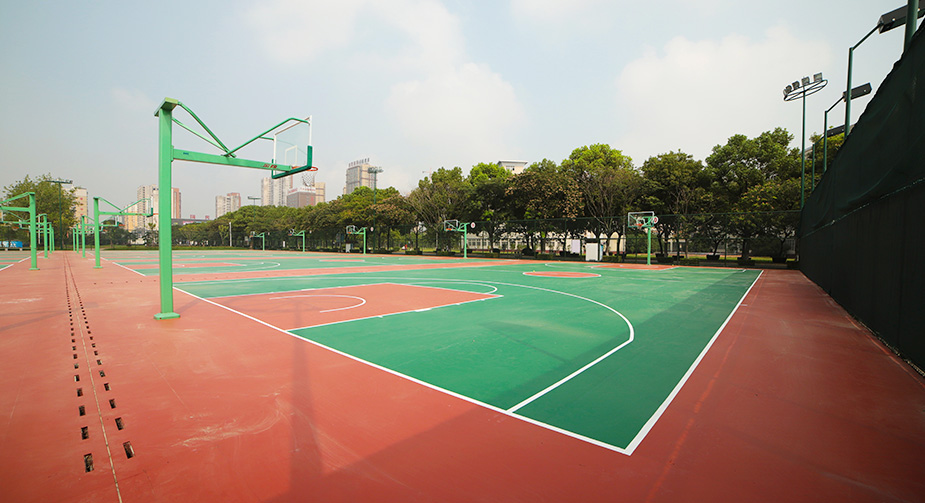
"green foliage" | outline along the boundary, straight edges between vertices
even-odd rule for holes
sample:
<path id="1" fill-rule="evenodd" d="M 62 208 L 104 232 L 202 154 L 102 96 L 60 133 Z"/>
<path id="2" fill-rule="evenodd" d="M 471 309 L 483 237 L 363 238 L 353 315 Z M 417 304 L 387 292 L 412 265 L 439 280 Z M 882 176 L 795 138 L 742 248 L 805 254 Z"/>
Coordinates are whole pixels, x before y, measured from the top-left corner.
<path id="1" fill-rule="evenodd" d="M 419 220 L 435 228 L 440 227 L 445 220 L 465 218 L 471 207 L 471 199 L 472 185 L 462 177 L 462 170 L 458 167 L 448 170 L 441 167 L 430 176 L 418 182 L 418 187 L 409 194 L 407 200 Z"/>
<path id="2" fill-rule="evenodd" d="M 76 199 L 72 190 L 65 190 L 61 185 L 49 182 L 57 178 L 48 173 L 34 179 L 27 175 L 19 181 L 4 187 L 2 200 L 7 200 L 27 192 L 34 192 L 36 197 L 36 215 L 45 213 L 48 219 L 56 233 L 56 241 L 62 241 L 65 237 L 58 235 L 61 228 L 68 229 L 76 223 L 75 215 Z M 23 239 L 28 240 L 28 232 L 23 229 L 15 232 L 8 231 L 4 233 L 4 239 Z M 22 198 L 4 206 L 28 206 L 28 198 Z M 13 212 L 16 218 L 26 217 L 27 213 Z"/>
<path id="3" fill-rule="evenodd" d="M 504 180 L 511 177 L 512 173 L 502 166 L 494 163 L 486 163 L 482 162 L 475 165 L 471 168 L 470 173 L 467 180 L 471 185 L 475 186 L 480 183 L 495 180 Z"/>
<path id="4" fill-rule="evenodd" d="M 583 200 L 583 214 L 591 218 L 590 227 L 583 229 L 591 232 L 596 236 L 605 235 L 605 244 L 615 232 L 622 237 L 624 215 L 639 201 L 644 189 L 644 181 L 641 175 L 633 166 L 632 159 L 606 144 L 595 144 L 574 149 L 568 158 L 562 162 L 562 170 L 576 181 Z"/>
<path id="5" fill-rule="evenodd" d="M 713 152 L 707 159 L 707 168 L 711 179 L 710 191 L 714 211 L 735 212 L 729 223 L 732 230 L 742 239 L 743 257 L 749 257 L 751 240 L 765 230 L 752 212 L 799 207 L 799 193 L 793 191 L 794 180 L 799 184 L 800 174 L 799 150 L 787 148 L 793 136 L 781 127 L 772 131 L 763 133 L 756 138 L 749 139 L 743 135 L 735 135 L 724 145 L 714 147 Z"/>

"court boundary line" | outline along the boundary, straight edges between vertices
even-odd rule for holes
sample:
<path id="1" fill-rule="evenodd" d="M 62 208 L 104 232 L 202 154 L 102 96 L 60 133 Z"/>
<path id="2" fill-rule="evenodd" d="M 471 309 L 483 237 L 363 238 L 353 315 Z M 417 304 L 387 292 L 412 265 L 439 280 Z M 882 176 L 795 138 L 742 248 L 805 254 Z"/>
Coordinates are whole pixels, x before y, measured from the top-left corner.
<path id="1" fill-rule="evenodd" d="M 318 295 L 294 295 L 275 297 L 270 298 L 267 300 L 277 300 L 294 298 L 299 297 L 326 297 L 349 298 L 361 300 L 361 303 L 345 307 L 322 310 L 318 311 L 320 313 L 339 311 L 351 309 L 365 305 L 368 302 L 365 298 L 357 296 L 348 295 L 324 294 Z"/>
<path id="2" fill-rule="evenodd" d="M 764 270 L 759 270 L 759 273 L 746 291 L 741 297 L 733 309 L 712 337 L 684 375 L 656 411 L 644 425 L 633 439 L 626 447 L 631 453 L 638 447 L 666 410 L 699 365 L 718 337 L 735 314 L 753 288 L 763 274 Z"/>
<path id="3" fill-rule="evenodd" d="M 740 298 L 735 306 L 667 397 L 646 422 L 625 448 L 614 445 L 589 437 L 516 413 L 518 409 L 541 397 L 596 364 L 617 352 L 634 340 L 634 329 L 626 317 L 611 307 L 597 301 L 566 292 L 527 285 L 490 281 L 480 281 L 483 283 L 519 287 L 556 293 L 595 303 L 617 314 L 625 320 L 631 331 L 631 338 L 578 370 L 510 409 L 506 410 L 421 380 L 333 348 L 308 338 L 300 336 L 243 313 L 175 287 L 176 290 L 250 319 L 271 328 L 319 347 L 429 388 L 523 421 L 630 457 L 645 438 L 673 401 L 731 319 L 764 272 L 759 269 L 759 273 Z M 413 310 L 312 326 L 292 329 L 313 328 L 359 320 L 419 311 Z M 228 282 L 274 280 L 282 278 L 235 278 Z M 440 281 L 450 283 L 465 283 L 464 280 L 445 279 Z M 403 284 L 394 282 L 397 278 L 387 278 L 393 284 Z M 449 304 L 445 306 L 457 305 L 474 301 L 467 301 L 462 303 Z M 729 272 L 748 272 L 744 269 L 737 271 L 733 269 Z M 420 278 L 406 278 L 417 282 Z M 505 297 L 502 295 L 496 295 L 492 297 Z"/>
<path id="4" fill-rule="evenodd" d="M 489 404 L 418 379 L 413 377 L 338 350 L 318 342 L 298 335 L 228 307 L 179 289 L 175 287 L 179 292 L 190 296 L 251 320 L 281 333 L 358 362 L 428 388 L 506 416 L 521 420 L 539 427 L 625 455 L 633 454 L 620 447 L 610 444 L 524 416 L 500 408 Z"/>

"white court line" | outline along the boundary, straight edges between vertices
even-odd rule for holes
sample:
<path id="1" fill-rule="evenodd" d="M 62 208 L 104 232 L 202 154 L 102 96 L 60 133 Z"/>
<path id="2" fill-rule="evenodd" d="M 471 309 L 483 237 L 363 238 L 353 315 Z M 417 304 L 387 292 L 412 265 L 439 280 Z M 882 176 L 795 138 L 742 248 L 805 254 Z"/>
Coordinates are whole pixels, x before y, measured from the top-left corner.
<path id="1" fill-rule="evenodd" d="M 485 408 L 500 414 L 520 420 L 560 434 L 586 442 L 609 450 L 628 455 L 632 453 L 622 448 L 551 425 L 540 421 L 505 410 L 489 404 L 415 378 L 338 350 L 307 338 L 305 338 L 233 309 L 178 289 L 178 291 L 246 318 L 289 336 L 374 368 L 433 390 Z"/>
<path id="2" fill-rule="evenodd" d="M 106 260 L 122 268 L 139 275 L 143 277 L 147 277 L 147 276 L 135 270 L 125 266 L 117 262 L 111 261 L 108 259 L 103 258 Z"/>
<path id="3" fill-rule="evenodd" d="M 551 278 L 572 279 L 584 279 L 597 277 L 601 277 L 601 275 L 596 273 L 589 273 L 577 271 L 568 271 L 563 270 L 559 271 L 551 271 L 547 272 L 525 271 L 522 274 L 526 276 Z M 567 273 L 586 274 L 589 276 L 556 276 L 552 274 L 557 273 Z"/>
<path id="4" fill-rule="evenodd" d="M 498 288 L 492 285 L 473 281 L 461 281 L 449 280 L 454 282 L 454 284 L 466 284 L 490 287 L 492 290 L 488 292 L 472 292 L 470 293 L 491 294 L 498 291 Z M 415 284 L 407 283 L 402 283 L 402 285 L 411 286 L 422 286 L 437 283 L 443 283 L 447 280 L 432 280 L 430 281 L 422 281 Z M 445 289 L 447 288 L 439 287 L 426 286 L 426 288 Z M 447 289 L 453 291 L 465 291 L 463 290 Z"/>
<path id="5" fill-rule="evenodd" d="M 737 311 L 746 297 L 763 273 L 763 271 L 759 271 L 758 275 L 753 282 L 742 296 L 732 311 L 727 317 L 678 383 L 656 411 L 644 425 L 633 439 L 627 446 L 628 453 L 631 454 L 635 450 L 655 424 L 682 388 L 711 347 L 722 331 Z"/>
<path id="6" fill-rule="evenodd" d="M 319 313 L 323 313 L 351 309 L 359 307 L 367 303 L 366 299 L 361 297 L 348 295 L 341 295 L 332 294 L 328 295 L 294 295 L 279 297 L 272 297 L 267 300 L 275 300 L 305 297 L 329 297 L 350 298 L 360 300 L 361 303 L 350 306 L 319 311 Z"/>
<path id="7" fill-rule="evenodd" d="M 389 316 L 418 312 L 423 312 L 435 309 L 466 304 L 474 302 L 479 302 L 504 297 L 501 295 L 495 295 L 485 298 L 469 300 L 448 304 L 441 305 L 423 309 L 398 311 L 368 316 L 360 318 L 354 318 L 326 323 L 301 327 L 292 328 L 293 331 L 307 329 L 314 329 L 334 325 L 376 318 L 383 318 Z"/>
<path id="8" fill-rule="evenodd" d="M 195 297 L 246 317 L 280 331 L 336 353 L 430 388 L 524 421 L 625 455 L 632 455 L 679 392 L 740 306 L 763 272 L 762 270 L 728 316 L 675 387 L 627 446 L 622 448 L 517 414 L 517 410 L 546 394 L 624 347 L 634 340 L 634 330 L 630 322 L 622 314 L 599 302 L 576 295 L 538 287 L 491 281 L 485 281 L 485 283 L 527 288 L 570 296 L 598 304 L 614 312 L 624 319 L 630 328 L 630 339 L 559 381 L 511 408 L 506 410 L 439 387 L 332 348 L 312 340 L 301 337 L 229 308 L 191 294 Z M 466 283 L 465 281 L 448 279 L 440 281 L 451 283 Z M 415 281 L 420 278 L 386 278 L 393 281 L 399 279 Z M 309 328 L 321 327 L 326 325 L 317 325 Z M 735 272 L 747 272 L 743 269 Z M 318 279 L 335 279 L 322 277 Z"/>

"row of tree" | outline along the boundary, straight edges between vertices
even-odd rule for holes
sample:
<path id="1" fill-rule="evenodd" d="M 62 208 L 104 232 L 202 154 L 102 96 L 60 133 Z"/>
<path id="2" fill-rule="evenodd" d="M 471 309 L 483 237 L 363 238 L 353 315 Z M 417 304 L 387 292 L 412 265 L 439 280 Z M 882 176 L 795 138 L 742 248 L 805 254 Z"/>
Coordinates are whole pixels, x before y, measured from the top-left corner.
<path id="1" fill-rule="evenodd" d="M 630 157 L 604 143 L 577 148 L 559 163 L 546 159 L 533 163 L 517 176 L 492 163 L 478 163 L 465 175 L 460 167 L 436 170 L 405 196 L 393 187 L 378 190 L 362 187 L 333 201 L 303 208 L 247 206 L 206 223 L 191 224 L 175 228 L 174 237 L 178 242 L 216 245 L 253 246 L 250 234 L 265 233 L 267 247 L 280 247 L 292 230 L 307 231 L 311 248 L 328 248 L 345 239 L 344 228 L 348 225 L 370 228 L 371 248 L 390 249 L 405 243 L 423 233 L 442 231 L 442 221 L 453 219 L 478 223 L 476 231 L 487 235 L 492 249 L 502 233 L 521 232 L 528 249 L 543 248 L 549 235 L 566 236 L 595 235 L 606 241 L 624 237 L 627 212 L 649 210 L 662 217 L 657 225 L 658 246 L 664 248 L 668 239 L 690 239 L 693 230 L 710 241 L 715 252 L 717 240 L 732 234 L 742 239 L 742 255 L 748 255 L 748 241 L 763 235 L 772 235 L 782 242 L 795 234 L 801 200 L 801 181 L 808 193 L 824 170 L 821 151 L 806 160 L 814 166 L 815 178 L 808 171 L 802 181 L 799 149 L 788 148 L 793 136 L 781 127 L 752 138 L 736 134 L 724 144 L 715 146 L 704 162 L 680 151 L 655 155 L 636 167 Z M 841 144 L 841 137 L 829 139 L 829 164 Z M 22 187 L 7 187 L 8 196 Z"/>

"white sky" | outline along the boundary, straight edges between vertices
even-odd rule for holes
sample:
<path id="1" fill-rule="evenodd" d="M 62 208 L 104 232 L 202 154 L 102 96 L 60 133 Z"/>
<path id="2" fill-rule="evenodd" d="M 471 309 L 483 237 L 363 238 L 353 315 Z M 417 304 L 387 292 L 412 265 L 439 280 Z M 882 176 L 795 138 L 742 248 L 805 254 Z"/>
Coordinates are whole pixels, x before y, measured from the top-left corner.
<path id="1" fill-rule="evenodd" d="M 165 96 L 178 99 L 191 108 L 228 145 L 238 145 L 287 117 L 312 115 L 317 180 L 326 182 L 329 201 L 341 194 L 348 162 L 365 157 L 383 168 L 378 186 L 394 186 L 406 194 L 429 170 L 460 165 L 466 174 L 473 164 L 504 159 L 561 161 L 579 146 L 605 142 L 631 156 L 638 167 L 649 157 L 678 148 L 701 160 L 733 134 L 753 136 L 782 125 L 793 133 L 798 147 L 802 116 L 799 102 L 784 103 L 782 89 L 789 83 L 822 71 L 830 85 L 807 99 L 807 135 L 823 129 L 823 114 L 845 91 L 848 49 L 874 27 L 880 15 L 904 5 L 902 0 L 811 0 L 790 3 L 731 0 L 513 0 L 509 1 L 411 0 L 113 1 L 81 2 L 3 2 L 0 6 L 0 186 L 45 173 L 72 179 L 91 193 L 123 206 L 134 201 L 137 186 L 157 183 L 157 119 L 152 115 Z M 181 188 L 183 216 L 214 216 L 214 196 L 231 192 L 259 196 L 263 171 L 174 162 L 174 186 Z M 870 81 L 875 91 L 902 53 L 903 28 L 871 36 L 855 53 L 853 86 Z M 216 153 L 211 146 L 175 127 L 175 147 Z M 837 105 L 829 115 L 829 126 L 844 123 L 844 105 Z M 852 122 L 859 118 L 870 98 L 862 98 L 852 103 Z M 247 151 L 249 158 L 269 160 L 269 142 L 264 150 Z"/>

